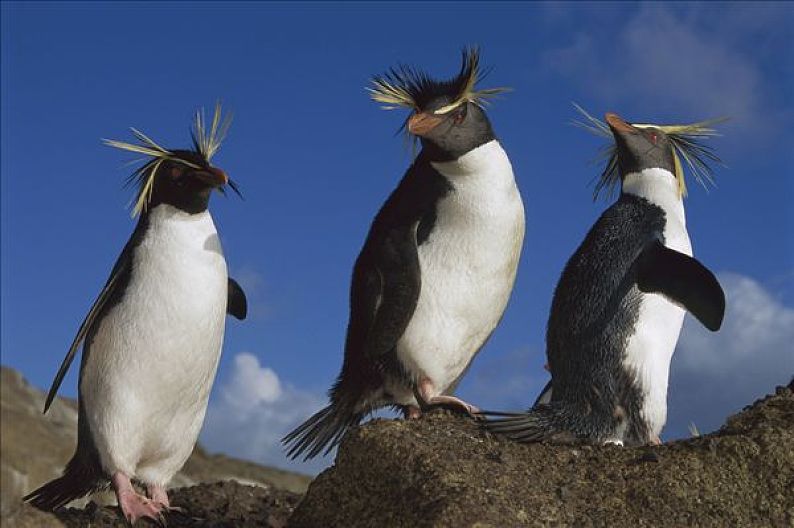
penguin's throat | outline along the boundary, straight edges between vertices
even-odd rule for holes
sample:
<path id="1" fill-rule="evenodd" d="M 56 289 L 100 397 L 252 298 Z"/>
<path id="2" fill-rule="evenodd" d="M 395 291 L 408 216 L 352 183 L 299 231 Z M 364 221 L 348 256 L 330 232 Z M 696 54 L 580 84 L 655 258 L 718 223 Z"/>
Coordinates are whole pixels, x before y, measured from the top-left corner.
<path id="1" fill-rule="evenodd" d="M 627 174 L 623 179 L 622 186 L 622 193 L 629 194 L 643 198 L 660 207 L 664 210 L 668 219 L 674 218 L 680 222 L 682 226 L 686 223 L 683 200 L 679 193 L 678 184 L 675 177 L 670 171 L 660 168 L 647 168 L 640 171 Z"/>
<path id="2" fill-rule="evenodd" d="M 503 172 L 509 167 L 512 174 L 510 163 L 505 152 L 497 140 L 494 139 L 473 149 L 455 160 L 440 162 L 431 162 L 431 165 L 443 175 L 448 178 L 464 177 L 494 171 Z"/>

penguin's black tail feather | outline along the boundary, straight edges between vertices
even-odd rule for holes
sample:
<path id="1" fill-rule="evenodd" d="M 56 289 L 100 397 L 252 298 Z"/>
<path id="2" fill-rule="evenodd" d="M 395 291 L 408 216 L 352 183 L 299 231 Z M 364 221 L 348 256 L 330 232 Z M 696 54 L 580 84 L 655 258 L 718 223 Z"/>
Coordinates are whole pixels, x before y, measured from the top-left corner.
<path id="1" fill-rule="evenodd" d="M 62 476 L 47 483 L 22 498 L 24 502 L 28 502 L 36 508 L 47 511 L 52 511 L 65 505 L 73 500 L 81 498 L 103 487 L 102 477 L 95 471 L 76 459 L 72 459 L 67 465 Z"/>
<path id="2" fill-rule="evenodd" d="M 329 453 L 341 440 L 348 429 L 360 423 L 364 417 L 364 413 L 354 411 L 348 406 L 343 406 L 332 403 L 316 413 L 282 439 L 282 443 L 288 448 L 287 455 L 294 460 L 304 454 L 303 461 L 309 460 L 322 452 L 324 455 Z"/>
<path id="3" fill-rule="evenodd" d="M 560 422 L 565 420 L 559 408 L 555 406 L 542 404 L 520 413 L 516 413 L 493 411 L 483 411 L 479 414 L 486 416 L 496 416 L 500 418 L 487 419 L 483 420 L 483 427 L 489 432 L 507 437 L 515 441 L 524 443 L 535 442 L 550 439 L 564 435 L 571 435 L 572 431 L 560 426 Z"/>

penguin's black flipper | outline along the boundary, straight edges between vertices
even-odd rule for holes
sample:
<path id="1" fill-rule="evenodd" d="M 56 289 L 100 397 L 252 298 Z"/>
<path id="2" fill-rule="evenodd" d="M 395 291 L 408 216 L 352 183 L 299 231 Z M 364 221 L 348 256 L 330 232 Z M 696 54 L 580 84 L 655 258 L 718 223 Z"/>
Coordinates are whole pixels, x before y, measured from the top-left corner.
<path id="1" fill-rule="evenodd" d="M 77 350 L 109 301 L 119 289 L 120 284 L 129 280 L 129 274 L 131 267 L 131 250 L 133 245 L 138 242 L 135 234 L 125 247 L 114 266 L 108 280 L 83 321 L 54 379 L 46 399 L 43 413 L 46 413 L 55 397 L 64 377 L 75 357 Z"/>
<path id="2" fill-rule="evenodd" d="M 364 343 L 364 349 L 370 357 L 378 358 L 393 349 L 395 345 L 404 332 L 413 314 L 418 300 L 421 284 L 418 256 L 413 230 L 410 232 L 396 233 L 380 247 L 382 255 L 375 268 L 379 284 L 379 290 L 371 324 Z M 367 305 L 373 300 L 368 298 Z"/>
<path id="3" fill-rule="evenodd" d="M 238 282 L 231 278 L 228 278 L 228 286 L 227 313 L 233 316 L 239 320 L 244 320 L 247 315 L 247 297 Z"/>
<path id="4" fill-rule="evenodd" d="M 368 240 L 354 267 L 350 299 L 350 316 L 346 342 L 346 356 L 358 363 L 362 360 L 368 362 L 381 360 L 385 354 L 391 351 L 405 330 L 415 309 L 421 286 L 421 281 L 416 238 L 416 223 L 412 225 L 403 225 L 384 230 L 377 238 Z"/>
<path id="5" fill-rule="evenodd" d="M 682 305 L 691 313 L 707 328 L 712 331 L 718 330 L 722 324 L 725 308 L 725 294 L 713 273 L 695 259 L 665 246 L 657 240 L 648 246 L 638 258 L 638 286 L 641 291 L 648 293 L 660 293 Z"/>

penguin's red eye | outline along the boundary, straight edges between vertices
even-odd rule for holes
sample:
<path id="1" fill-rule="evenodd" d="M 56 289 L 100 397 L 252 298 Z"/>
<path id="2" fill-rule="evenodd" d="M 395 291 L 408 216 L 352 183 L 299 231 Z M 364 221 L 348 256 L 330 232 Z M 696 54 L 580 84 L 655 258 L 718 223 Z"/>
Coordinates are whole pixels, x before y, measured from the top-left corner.
<path id="1" fill-rule="evenodd" d="M 454 117 L 454 124 L 458 125 L 462 123 L 466 117 L 466 113 L 465 109 L 462 109 L 456 113 Z"/>
<path id="2" fill-rule="evenodd" d="M 170 176 L 174 179 L 181 177 L 183 173 L 183 169 L 180 167 L 176 167 L 176 166 L 171 168 L 170 172 Z"/>
<path id="3" fill-rule="evenodd" d="M 658 140 L 657 136 L 655 133 L 651 132 L 649 136 L 649 138 L 654 145 L 657 144 L 657 140 Z"/>

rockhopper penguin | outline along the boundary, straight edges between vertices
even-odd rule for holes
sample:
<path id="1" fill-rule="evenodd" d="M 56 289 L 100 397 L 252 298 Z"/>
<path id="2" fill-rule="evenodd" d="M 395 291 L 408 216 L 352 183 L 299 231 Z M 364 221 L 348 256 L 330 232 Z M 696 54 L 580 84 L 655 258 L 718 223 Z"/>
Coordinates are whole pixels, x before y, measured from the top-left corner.
<path id="1" fill-rule="evenodd" d="M 422 72 L 404 66 L 372 79 L 371 97 L 389 108 L 406 107 L 413 111 L 406 124 L 408 133 L 422 141 L 420 153 L 376 216 L 354 267 L 350 298 L 350 313 L 342 372 L 329 392 L 330 404 L 283 438 L 290 456 L 311 458 L 336 446 L 346 430 L 377 408 L 389 406 L 402 410 L 406 417 L 418 417 L 427 406 L 448 405 L 472 414 L 477 409 L 452 395 L 455 387 L 501 318 L 513 288 L 524 232 L 524 209 L 509 159 L 495 135 L 483 108 L 486 98 L 503 90 L 475 88 L 480 75 L 477 49 L 464 50 L 460 73 L 448 81 L 439 81 Z"/>
<path id="2" fill-rule="evenodd" d="M 523 442 L 547 439 L 560 441 L 583 440 L 592 442 L 636 445 L 659 442 L 659 435 L 666 420 L 666 403 L 669 368 L 686 309 L 711 331 L 720 329 L 725 307 L 724 294 L 714 275 L 693 257 L 686 227 L 683 203 L 685 189 L 681 158 L 690 166 L 700 183 L 712 180 L 707 162 L 719 160 L 699 139 L 714 134 L 711 121 L 687 125 L 629 124 L 614 114 L 606 114 L 606 125 L 580 109 L 587 119 L 586 128 L 613 139 L 608 161 L 595 192 L 621 185 L 620 198 L 602 214 L 565 267 L 554 294 L 547 330 L 547 357 L 552 380 L 531 409 L 525 413 L 489 413 L 503 416 L 485 423 L 489 430 Z"/>
<path id="3" fill-rule="evenodd" d="M 242 320 L 246 314 L 246 299 L 239 285 L 227 276 L 227 267 L 213 220 L 207 209 L 211 191 L 228 185 L 237 192 L 237 188 L 223 171 L 209 164 L 228 128 L 229 119 L 222 120 L 218 105 L 210 125 L 199 111 L 194 125 L 192 150 L 167 150 L 133 128 L 139 145 L 107 140 L 106 144 L 152 158 L 129 178 L 139 186 L 133 214 L 140 216 L 136 227 L 113 268 L 108 281 L 85 318 L 57 374 L 48 395 L 44 411 L 48 409 L 79 346 L 84 341 L 78 388 L 78 445 L 62 476 L 30 493 L 25 499 L 41 509 L 51 510 L 112 484 L 122 513 L 132 525 L 139 517 L 159 520 L 169 504 L 165 486 L 190 456 L 202 424 L 221 349 L 227 312 Z M 146 487 L 148 498 L 137 494 L 130 481 Z"/>

